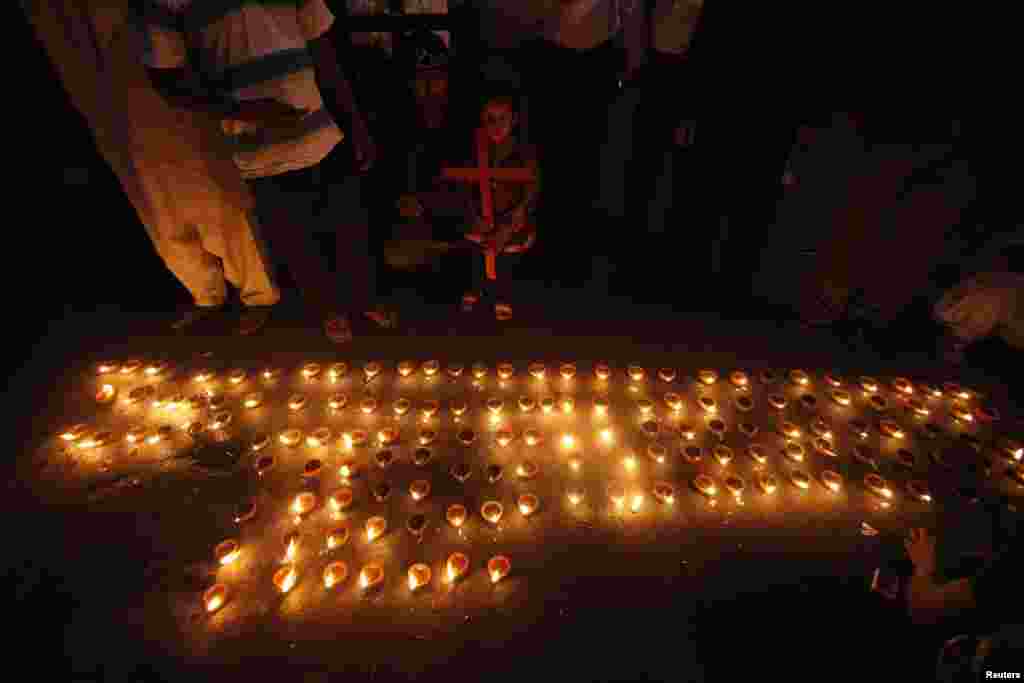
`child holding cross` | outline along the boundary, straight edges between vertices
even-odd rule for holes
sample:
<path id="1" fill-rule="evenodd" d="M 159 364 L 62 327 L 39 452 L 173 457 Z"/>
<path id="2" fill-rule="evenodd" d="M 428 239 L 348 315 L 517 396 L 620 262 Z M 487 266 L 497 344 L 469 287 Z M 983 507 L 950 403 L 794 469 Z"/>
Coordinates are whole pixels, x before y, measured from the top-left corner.
<path id="1" fill-rule="evenodd" d="M 442 170 L 442 179 L 465 182 L 461 212 L 467 225 L 464 237 L 483 253 L 473 255 L 473 288 L 463 296 L 462 310 L 469 313 L 485 294 L 494 299 L 496 318 L 509 321 L 513 312 L 509 298 L 512 280 L 508 275 L 509 268 L 514 270 L 522 254 L 532 247 L 536 239 L 535 214 L 539 188 L 536 152 L 531 146 L 518 141 L 514 134 L 518 121 L 518 109 L 514 98 L 506 95 L 490 96 L 482 106 L 481 125 L 475 132 L 473 162 L 465 168 L 446 168 Z M 422 203 L 417 199 L 406 203 L 403 213 L 420 215 L 423 211 Z"/>

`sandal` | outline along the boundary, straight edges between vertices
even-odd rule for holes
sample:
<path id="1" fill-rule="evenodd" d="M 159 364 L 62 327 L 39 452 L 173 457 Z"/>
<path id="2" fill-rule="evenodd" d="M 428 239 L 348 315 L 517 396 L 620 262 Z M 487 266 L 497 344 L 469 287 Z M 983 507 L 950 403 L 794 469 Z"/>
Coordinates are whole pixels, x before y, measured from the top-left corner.
<path id="1" fill-rule="evenodd" d="M 353 336 L 350 324 L 348 320 L 345 316 L 333 315 L 327 318 L 324 322 L 324 329 L 325 333 L 330 340 L 337 344 L 345 344 L 353 341 Z"/>

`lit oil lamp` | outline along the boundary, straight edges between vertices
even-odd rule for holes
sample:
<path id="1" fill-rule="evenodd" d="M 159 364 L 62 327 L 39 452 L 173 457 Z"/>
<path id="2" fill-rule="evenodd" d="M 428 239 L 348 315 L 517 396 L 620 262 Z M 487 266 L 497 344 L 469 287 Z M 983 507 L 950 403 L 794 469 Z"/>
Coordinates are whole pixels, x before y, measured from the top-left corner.
<path id="1" fill-rule="evenodd" d="M 655 482 L 653 489 L 653 495 L 656 501 L 662 504 L 671 505 L 675 503 L 675 489 L 673 485 L 667 482 Z"/>
<path id="2" fill-rule="evenodd" d="M 481 508 L 481 516 L 488 522 L 493 525 L 497 525 L 500 521 L 503 515 L 503 508 L 502 504 L 496 501 L 486 501 Z"/>
<path id="3" fill-rule="evenodd" d="M 848 391 L 841 389 L 833 389 L 830 393 L 832 400 L 837 404 L 841 406 L 849 406 L 852 402 L 852 396 Z"/>
<path id="4" fill-rule="evenodd" d="M 322 466 L 323 464 L 321 460 L 314 458 L 306 462 L 303 468 L 303 476 L 307 478 L 315 478 L 319 476 L 322 470 Z"/>
<path id="5" fill-rule="evenodd" d="M 262 405 L 263 401 L 263 397 L 261 393 L 257 392 L 253 392 L 246 395 L 243 401 L 243 407 L 247 409 L 255 409 Z"/>
<path id="6" fill-rule="evenodd" d="M 863 440 L 867 439 L 870 434 L 870 430 L 869 426 L 866 422 L 859 420 L 852 420 L 849 424 L 850 432 L 857 438 Z"/>
<path id="7" fill-rule="evenodd" d="M 410 591 L 414 592 L 423 586 L 428 585 L 431 579 L 432 572 L 428 565 L 421 563 L 416 563 L 411 566 L 408 571 L 408 583 Z"/>
<path id="8" fill-rule="evenodd" d="M 232 413 L 224 411 L 225 412 L 219 412 L 214 415 L 209 424 L 209 429 L 212 431 L 217 431 L 225 429 L 232 423 Z"/>
<path id="9" fill-rule="evenodd" d="M 504 406 L 504 402 L 501 398 L 494 397 L 487 399 L 486 406 L 488 411 L 493 415 L 500 415 Z"/>
<path id="10" fill-rule="evenodd" d="M 579 505 L 584 499 L 584 494 L 582 490 L 577 488 L 572 488 L 567 491 L 567 499 L 570 504 L 574 506 Z"/>
<path id="11" fill-rule="evenodd" d="M 226 404 L 226 398 L 222 395 L 211 395 L 208 397 L 207 404 L 209 410 L 214 411 L 222 410 Z"/>
<path id="12" fill-rule="evenodd" d="M 727 430 L 727 425 L 723 420 L 716 418 L 708 421 L 708 427 L 712 434 L 721 439 L 723 439 Z"/>
<path id="13" fill-rule="evenodd" d="M 232 385 L 238 386 L 245 382 L 247 375 L 247 371 L 242 368 L 235 368 L 228 372 L 228 382 Z"/>
<path id="14" fill-rule="evenodd" d="M 759 427 L 753 423 L 744 421 L 739 423 L 738 428 L 740 432 L 749 438 L 754 438 L 759 432 Z"/>
<path id="15" fill-rule="evenodd" d="M 723 444 L 717 444 L 712 450 L 713 457 L 715 458 L 722 467 L 726 466 L 733 460 L 733 452 L 731 448 Z"/>
<path id="16" fill-rule="evenodd" d="M 453 465 L 450 471 L 453 477 L 460 483 L 465 483 L 471 477 L 472 469 L 467 463 L 458 463 Z"/>
<path id="17" fill-rule="evenodd" d="M 507 447 L 514 439 L 514 433 L 509 428 L 501 428 L 496 433 L 495 437 L 497 444 L 501 447 Z"/>
<path id="18" fill-rule="evenodd" d="M 675 369 L 667 367 L 663 367 L 658 370 L 658 376 L 662 381 L 670 383 L 676 380 L 677 374 Z"/>
<path id="19" fill-rule="evenodd" d="M 368 415 L 374 413 L 378 406 L 378 402 L 376 398 L 372 396 L 365 396 L 360 402 L 360 408 L 361 412 Z"/>
<path id="20" fill-rule="evenodd" d="M 536 407 L 536 401 L 531 397 L 527 396 L 523 396 L 518 399 L 518 405 L 522 413 L 527 413 L 533 411 Z"/>
<path id="21" fill-rule="evenodd" d="M 811 482 L 810 478 L 804 471 L 797 469 L 790 472 L 790 480 L 796 487 L 802 490 L 808 490 Z"/>
<path id="22" fill-rule="evenodd" d="M 105 430 L 96 433 L 90 436 L 86 436 L 77 442 L 77 446 L 82 449 L 89 450 L 103 447 L 113 439 L 113 433 Z"/>
<path id="23" fill-rule="evenodd" d="M 612 373 L 611 368 L 607 363 L 600 362 L 596 364 L 594 369 L 596 378 L 601 381 L 606 381 L 610 378 Z"/>
<path id="24" fill-rule="evenodd" d="M 620 510 L 624 507 L 626 498 L 626 492 L 623 486 L 616 483 L 611 483 L 608 488 L 609 497 L 615 509 Z"/>
<path id="25" fill-rule="evenodd" d="M 766 495 L 771 495 L 778 489 L 778 483 L 775 477 L 768 473 L 761 473 L 757 475 L 757 484 L 759 489 Z"/>
<path id="26" fill-rule="evenodd" d="M 418 542 L 422 541 L 423 535 L 427 527 L 428 523 L 426 515 L 419 513 L 410 516 L 408 521 L 406 527 L 409 532 Z"/>
<path id="27" fill-rule="evenodd" d="M 842 484 L 842 476 L 833 470 L 824 470 L 821 474 L 822 483 L 830 492 L 837 493 L 841 490 Z"/>
<path id="28" fill-rule="evenodd" d="M 1002 452 L 1009 458 L 1018 461 L 1024 460 L 1024 445 L 1019 441 L 1009 439 L 1001 441 L 1000 445 Z"/>
<path id="29" fill-rule="evenodd" d="M 298 531 L 292 531 L 285 535 L 284 541 L 285 547 L 285 553 L 282 562 L 285 564 L 289 564 L 293 563 L 297 556 L 301 537 Z"/>
<path id="30" fill-rule="evenodd" d="M 754 402 L 752 398 L 745 394 L 737 395 L 734 401 L 736 408 L 742 412 L 750 412 L 754 406 Z"/>
<path id="31" fill-rule="evenodd" d="M 456 421 L 468 411 L 468 405 L 464 400 L 456 399 L 450 403 L 449 409 Z"/>
<path id="32" fill-rule="evenodd" d="M 779 432 L 784 436 L 790 439 L 796 439 L 801 437 L 801 431 L 797 425 L 789 421 L 783 421 L 779 423 Z"/>
<path id="33" fill-rule="evenodd" d="M 147 430 L 141 426 L 136 426 L 128 430 L 125 435 L 125 441 L 128 443 L 133 445 L 145 442 L 147 435 Z"/>
<path id="34" fill-rule="evenodd" d="M 137 359 L 131 359 L 123 363 L 120 370 L 120 374 L 126 376 L 132 375 L 139 371 L 142 366 L 142 362 Z"/>
<path id="35" fill-rule="evenodd" d="M 893 495 L 892 490 L 887 482 L 880 476 L 874 473 L 870 473 L 865 476 L 864 483 L 868 490 L 877 495 L 885 499 L 891 499 Z"/>
<path id="36" fill-rule="evenodd" d="M 494 484 L 501 480 L 503 476 L 503 470 L 501 466 L 496 464 L 487 465 L 485 472 L 488 483 Z"/>
<path id="37" fill-rule="evenodd" d="M 283 594 L 287 594 L 294 586 L 297 581 L 298 576 L 294 568 L 290 566 L 285 566 L 276 571 L 273 578 L 274 586 Z"/>
<path id="38" fill-rule="evenodd" d="M 521 514 L 525 517 L 529 517 L 535 513 L 539 506 L 539 500 L 536 495 L 529 493 L 524 493 L 519 496 L 518 501 L 518 507 Z"/>
<path id="39" fill-rule="evenodd" d="M 790 370 L 789 378 L 792 383 L 798 386 L 807 386 L 810 382 L 810 377 L 805 371 L 798 369 Z"/>
<path id="40" fill-rule="evenodd" d="M 289 410 L 296 412 L 301 411 L 306 406 L 307 400 L 304 394 L 294 394 L 289 398 L 288 405 Z"/>
<path id="41" fill-rule="evenodd" d="M 389 427 L 378 430 L 378 440 L 380 444 L 385 446 L 392 445 L 398 442 L 399 438 L 399 433 L 398 429 Z"/>
<path id="42" fill-rule="evenodd" d="M 276 464 L 276 458 L 272 455 L 266 455 L 257 459 L 254 465 L 258 475 L 261 477 L 271 470 Z"/>
<path id="43" fill-rule="evenodd" d="M 379 516 L 375 516 L 368 519 L 366 523 L 366 534 L 368 542 L 372 542 L 381 537 L 385 532 L 387 528 L 387 520 L 383 517 Z"/>
<path id="44" fill-rule="evenodd" d="M 451 379 L 456 379 L 462 375 L 464 371 L 464 366 L 460 363 L 450 363 L 446 368 L 446 372 Z"/>
<path id="45" fill-rule="evenodd" d="M 208 383 L 214 379 L 215 375 L 214 371 L 207 369 L 202 369 L 193 374 L 193 381 L 202 384 Z"/>
<path id="46" fill-rule="evenodd" d="M 529 365 L 528 370 L 529 374 L 536 380 L 541 380 L 545 379 L 546 373 L 546 367 L 544 363 L 534 362 Z"/>
<path id="47" fill-rule="evenodd" d="M 559 402 L 563 414 L 573 414 L 575 406 L 575 401 L 572 397 L 568 396 L 563 396 Z"/>
<path id="48" fill-rule="evenodd" d="M 716 371 L 709 369 L 702 369 L 697 372 L 697 377 L 698 381 L 707 386 L 713 385 L 718 379 L 718 374 Z"/>
<path id="49" fill-rule="evenodd" d="M 555 400 L 551 397 L 544 397 L 541 401 L 541 408 L 543 413 L 547 414 L 551 414 L 553 412 L 555 405 Z"/>
<path id="50" fill-rule="evenodd" d="M 827 385 L 833 389 L 839 388 L 843 385 L 843 381 L 837 376 L 831 373 L 827 373 L 824 375 L 824 379 Z"/>
<path id="51" fill-rule="evenodd" d="M 437 414 L 440 409 L 440 404 L 437 400 L 429 399 L 423 402 L 420 408 L 420 412 L 424 419 L 430 419 L 437 415 Z"/>
<path id="52" fill-rule="evenodd" d="M 336 362 L 329 367 L 328 372 L 328 378 L 331 383 L 335 383 L 339 381 L 349 373 L 349 367 L 348 363 L 342 362 Z"/>
<path id="53" fill-rule="evenodd" d="M 425 446 L 433 444 L 437 437 L 437 432 L 434 430 L 425 428 L 420 430 L 418 438 L 420 445 Z"/>
<path id="54" fill-rule="evenodd" d="M 713 414 L 717 412 L 717 403 L 714 398 L 707 396 L 703 396 L 698 399 L 698 403 L 703 410 L 708 413 Z"/>
<path id="55" fill-rule="evenodd" d="M 631 498 L 631 502 L 630 506 L 632 513 L 638 513 L 642 507 L 644 499 L 643 494 L 639 492 L 633 494 Z"/>
<path id="56" fill-rule="evenodd" d="M 394 456 L 390 450 L 382 450 L 375 454 L 374 459 L 377 465 L 382 469 L 386 469 L 394 462 Z"/>
<path id="57" fill-rule="evenodd" d="M 637 460 L 635 456 L 631 455 L 627 455 L 623 460 L 623 465 L 626 470 L 630 472 L 636 471 L 637 464 Z"/>
<path id="58" fill-rule="evenodd" d="M 169 425 L 164 425 L 160 427 L 146 438 L 146 444 L 155 445 L 169 440 L 173 434 L 173 428 Z M 223 422 L 219 422 L 225 418 L 221 415 L 214 418 L 214 421 L 210 424 L 223 424 Z"/>
<path id="59" fill-rule="evenodd" d="M 906 395 L 910 395 L 914 393 L 914 388 L 912 383 L 907 378 L 898 377 L 893 379 L 892 385 L 894 390 L 900 394 Z"/>
<path id="60" fill-rule="evenodd" d="M 239 542 L 234 539 L 228 539 L 218 544 L 214 550 L 214 556 L 216 561 L 222 566 L 226 566 L 236 561 L 241 554 Z"/>
<path id="61" fill-rule="evenodd" d="M 773 393 L 768 396 L 768 404 L 773 408 L 777 410 L 784 410 L 787 404 L 787 399 L 781 394 Z"/>
<path id="62" fill-rule="evenodd" d="M 743 390 L 749 388 L 749 377 L 744 371 L 733 371 L 729 377 L 730 382 L 736 389 Z"/>
<path id="63" fill-rule="evenodd" d="M 205 609 L 207 613 L 211 614 L 222 608 L 227 602 L 229 595 L 228 587 L 224 584 L 218 584 L 213 585 L 204 592 L 202 598 Z"/>
<path id="64" fill-rule="evenodd" d="M 331 411 L 339 411 L 345 408 L 348 403 L 348 396 L 342 393 L 337 393 L 330 396 L 328 400 L 328 406 Z"/>
<path id="65" fill-rule="evenodd" d="M 412 405 L 410 400 L 401 396 L 393 402 L 393 410 L 395 415 L 400 417 L 406 415 L 410 410 Z"/>
<path id="66" fill-rule="evenodd" d="M 812 421 L 810 427 L 812 432 L 817 436 L 828 440 L 832 439 L 833 435 L 830 423 L 827 419 L 821 416 L 817 416 Z"/>
<path id="67" fill-rule="evenodd" d="M 514 367 L 511 363 L 504 362 L 498 364 L 496 369 L 497 375 L 500 380 L 509 380 L 513 377 L 515 372 Z"/>
<path id="68" fill-rule="evenodd" d="M 265 368 L 261 374 L 264 380 L 269 381 L 275 380 L 280 376 L 281 372 L 280 368 L 273 367 Z"/>
<path id="69" fill-rule="evenodd" d="M 414 480 L 410 485 L 410 495 L 415 502 L 420 502 L 429 496 L 431 489 L 431 485 L 429 480 Z"/>
<path id="70" fill-rule="evenodd" d="M 446 519 L 449 524 L 455 528 L 461 528 L 465 521 L 468 515 L 466 507 L 461 504 L 451 504 L 446 510 Z"/>
<path id="71" fill-rule="evenodd" d="M 398 364 L 397 370 L 400 377 L 407 378 L 414 374 L 416 370 L 416 363 L 413 361 L 403 361 Z"/>
<path id="72" fill-rule="evenodd" d="M 440 363 L 436 360 L 428 360 L 423 364 L 422 369 L 425 377 L 430 378 L 437 376 L 440 370 Z"/>
<path id="73" fill-rule="evenodd" d="M 679 425 L 678 429 L 679 429 L 680 438 L 686 441 L 693 441 L 696 437 L 696 430 L 691 424 L 683 424 Z"/>
<path id="74" fill-rule="evenodd" d="M 517 476 L 523 479 L 530 480 L 535 478 L 539 473 L 539 467 L 534 461 L 526 460 L 518 465 L 516 471 Z"/>
<path id="75" fill-rule="evenodd" d="M 84 438 L 90 432 L 90 428 L 87 424 L 81 423 L 72 426 L 61 433 L 60 438 L 67 442 L 76 442 Z"/>
<path id="76" fill-rule="evenodd" d="M 511 563 L 508 557 L 501 555 L 490 558 L 487 564 L 487 571 L 492 584 L 496 584 L 506 577 L 510 573 Z"/>
<path id="77" fill-rule="evenodd" d="M 279 435 L 279 439 L 282 444 L 288 447 L 295 447 L 302 441 L 302 431 L 298 429 L 292 428 L 284 431 Z"/>
<path id="78" fill-rule="evenodd" d="M 377 377 L 382 371 L 382 365 L 378 362 L 372 361 L 364 364 L 363 370 L 366 380 L 367 381 L 371 381 Z"/>
<path id="79" fill-rule="evenodd" d="M 464 446 L 469 446 L 473 444 L 476 439 L 476 434 L 474 430 L 468 429 L 463 429 L 458 432 L 457 437 L 458 441 Z"/>
<path id="80" fill-rule="evenodd" d="M 117 394 L 117 390 L 112 384 L 103 384 L 94 396 L 97 403 L 103 405 L 112 403 L 115 399 Z"/>
<path id="81" fill-rule="evenodd" d="M 714 498 L 718 492 L 717 486 L 712 478 L 707 475 L 701 474 L 694 479 L 694 485 L 697 491 L 708 498 Z"/>
<path id="82" fill-rule="evenodd" d="M 424 467 L 431 461 L 432 453 L 428 448 L 417 448 L 413 454 L 413 462 L 416 467 Z"/>
<path id="83" fill-rule="evenodd" d="M 865 446 L 861 445 L 855 445 L 851 452 L 852 458 L 857 462 L 872 468 L 876 467 L 876 459 L 873 451 Z"/>
<path id="84" fill-rule="evenodd" d="M 813 394 L 807 393 L 801 394 L 800 401 L 801 405 L 807 410 L 812 411 L 816 409 L 817 405 L 817 398 Z"/>
<path id="85" fill-rule="evenodd" d="M 347 544 L 350 537 L 350 532 L 348 526 L 342 526 L 334 529 L 329 532 L 326 539 L 326 546 L 328 551 L 334 550 Z"/>
<path id="86" fill-rule="evenodd" d="M 317 498 L 315 494 L 311 492 L 302 492 L 296 496 L 293 502 L 291 510 L 295 515 L 302 516 L 307 515 L 315 509 L 317 502 Z"/>
<path id="87" fill-rule="evenodd" d="M 787 441 L 784 446 L 783 452 L 786 457 L 795 462 L 803 462 L 805 458 L 805 449 L 800 443 L 793 441 Z"/>
<path id="88" fill-rule="evenodd" d="M 682 449 L 681 454 L 684 460 L 685 461 L 690 464 L 698 464 L 703 461 L 704 453 L 701 447 L 694 445 L 689 445 Z"/>
<path id="89" fill-rule="evenodd" d="M 117 373 L 120 369 L 120 364 L 114 361 L 102 361 L 96 367 L 96 374 L 102 376 Z"/>
<path id="90" fill-rule="evenodd" d="M 488 368 L 486 364 L 479 362 L 473 364 L 471 371 L 472 376 L 477 380 L 481 380 L 485 378 L 488 372 Z"/>
<path id="91" fill-rule="evenodd" d="M 898 464 L 907 469 L 913 469 L 916 464 L 916 458 L 913 452 L 907 449 L 902 448 L 897 450 L 896 456 Z"/>
<path id="92" fill-rule="evenodd" d="M 929 383 L 921 383 L 918 388 L 920 394 L 929 399 L 938 399 L 942 398 L 943 394 L 942 390 L 938 387 Z"/>
<path id="93" fill-rule="evenodd" d="M 447 579 L 451 584 L 463 577 L 469 569 L 470 561 L 467 555 L 461 552 L 457 552 L 450 555 L 446 563 L 446 569 Z"/>
<path id="94" fill-rule="evenodd" d="M 382 566 L 377 563 L 369 563 L 363 567 L 360 573 L 359 580 L 360 588 L 365 591 L 375 588 L 383 582 L 384 576 L 384 571 Z"/>
<path id="95" fill-rule="evenodd" d="M 343 583 L 348 578 L 348 567 L 346 563 L 342 561 L 335 561 L 330 563 L 324 568 L 323 575 L 323 581 L 325 589 L 331 589 Z"/>
<path id="96" fill-rule="evenodd" d="M 877 412 L 885 412 L 888 408 L 888 402 L 886 398 L 878 393 L 870 396 L 869 401 L 868 399 L 869 406 Z"/>
<path id="97" fill-rule="evenodd" d="M 343 440 L 351 447 L 361 447 L 367 445 L 370 436 L 366 430 L 357 429 L 343 435 Z"/>
<path id="98" fill-rule="evenodd" d="M 599 433 L 600 439 L 604 444 L 609 445 L 614 443 L 614 431 L 609 428 L 603 428 Z"/>
<path id="99" fill-rule="evenodd" d="M 974 415 L 968 407 L 959 402 L 954 402 L 950 408 L 950 413 L 955 421 L 965 423 L 970 423 L 974 422 Z"/>
<path id="100" fill-rule="evenodd" d="M 724 481 L 725 489 L 738 500 L 741 498 L 745 488 L 745 483 L 743 479 L 736 475 L 729 475 Z"/>
<path id="101" fill-rule="evenodd" d="M 604 397 L 596 397 L 594 400 L 594 412 L 597 417 L 603 417 L 607 416 L 610 405 L 608 399 Z"/>
<path id="102" fill-rule="evenodd" d="M 954 382 L 945 382 L 942 387 L 944 394 L 960 400 L 971 400 L 975 395 L 969 390 Z"/>
<path id="103" fill-rule="evenodd" d="M 303 365 L 301 371 L 302 376 L 308 381 L 316 379 L 320 374 L 322 370 L 320 363 L 311 362 Z"/>
<path id="104" fill-rule="evenodd" d="M 642 432 L 649 438 L 653 439 L 658 437 L 661 432 L 661 425 L 655 420 L 648 420 L 642 423 L 641 428 Z"/>
<path id="105" fill-rule="evenodd" d="M 905 436 L 905 432 L 899 424 L 891 420 L 881 420 L 879 423 L 879 431 L 884 435 L 890 438 L 897 439 L 903 439 Z"/>
<path id="106" fill-rule="evenodd" d="M 352 488 L 348 486 L 341 486 L 330 495 L 329 504 L 332 512 L 337 513 L 345 511 L 351 507 L 354 499 L 354 492 Z"/>
<path id="107" fill-rule="evenodd" d="M 822 437 L 817 437 L 812 443 L 813 446 L 816 452 L 827 457 L 836 458 L 838 457 L 838 453 L 834 450 L 830 441 Z"/>
<path id="108" fill-rule="evenodd" d="M 678 394 L 673 392 L 665 393 L 664 400 L 667 407 L 674 412 L 678 412 L 682 410 L 683 406 L 683 398 Z"/>
<path id="109" fill-rule="evenodd" d="M 627 369 L 627 373 L 630 379 L 635 382 L 639 382 L 643 381 L 646 375 L 644 368 L 638 365 L 629 365 Z"/>
<path id="110" fill-rule="evenodd" d="M 861 376 L 858 381 L 859 385 L 866 393 L 872 394 L 878 392 L 879 388 L 879 383 L 875 378 L 868 376 Z"/>
<path id="111" fill-rule="evenodd" d="M 654 405 L 652 401 L 646 398 L 641 398 L 636 402 L 638 410 L 641 416 L 647 416 L 651 415 L 653 411 Z"/>
<path id="112" fill-rule="evenodd" d="M 210 397 L 205 394 L 195 394 L 187 399 L 187 408 L 194 411 L 201 410 L 207 406 Z"/>
<path id="113" fill-rule="evenodd" d="M 666 462 L 668 453 L 667 448 L 663 445 L 659 443 L 653 443 L 649 445 L 647 453 L 650 458 L 657 464 L 663 464 Z"/>

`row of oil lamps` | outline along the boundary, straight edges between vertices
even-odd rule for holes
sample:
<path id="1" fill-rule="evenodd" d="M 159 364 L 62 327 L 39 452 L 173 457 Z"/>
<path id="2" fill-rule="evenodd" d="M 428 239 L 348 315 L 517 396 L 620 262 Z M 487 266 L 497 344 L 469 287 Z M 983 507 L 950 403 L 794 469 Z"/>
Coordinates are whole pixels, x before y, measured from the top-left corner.
<path id="1" fill-rule="evenodd" d="M 962 400 L 972 400 L 977 393 L 954 382 L 946 382 L 941 387 L 926 383 L 916 385 L 907 378 L 897 377 L 892 380 L 891 386 L 899 394 L 908 396 L 916 393 L 930 399 L 946 396 Z M 133 375 L 141 369 L 146 376 L 155 377 L 165 374 L 170 365 L 160 360 L 144 367 L 140 360 L 130 360 L 123 363 L 104 361 L 97 365 L 96 370 L 99 375 Z M 442 370 L 439 361 L 429 360 L 421 364 L 414 361 L 402 361 L 396 366 L 399 377 L 410 377 L 419 370 L 428 378 L 437 377 Z M 349 374 L 351 368 L 347 362 L 337 362 L 326 367 L 326 375 L 330 381 L 337 381 Z M 324 373 L 325 367 L 317 361 L 303 364 L 299 371 L 306 380 L 317 380 Z M 788 381 L 797 386 L 809 386 L 813 380 L 810 374 L 800 369 L 794 369 L 785 374 Z M 738 389 L 747 389 L 752 381 L 746 372 L 737 370 L 728 374 L 729 382 Z M 696 373 L 696 380 L 707 387 L 719 381 L 717 370 L 702 369 Z M 528 374 L 538 380 L 545 380 L 549 374 L 547 364 L 535 361 L 528 366 Z M 882 384 L 874 377 L 862 376 L 856 381 L 866 392 L 877 393 Z M 645 381 L 647 373 L 643 366 L 632 364 L 626 368 L 626 375 L 634 382 Z M 363 372 L 367 380 L 372 380 L 383 372 L 382 364 L 374 360 L 363 365 Z M 515 376 L 515 368 L 512 363 L 504 362 L 497 365 L 496 374 L 500 379 L 507 380 Z M 614 372 L 608 363 L 599 362 L 594 365 L 595 376 L 600 380 L 609 380 Z M 562 363 L 557 372 L 564 380 L 572 380 L 577 374 L 577 366 L 573 363 Z M 757 375 L 763 384 L 773 384 L 783 378 L 773 370 L 764 370 Z M 193 374 L 193 379 L 200 383 L 211 382 L 217 374 L 211 369 L 202 369 Z M 662 367 L 657 372 L 657 377 L 664 382 L 674 382 L 678 375 L 674 368 Z M 236 369 L 229 372 L 228 381 L 233 384 L 243 384 L 249 373 L 244 369 Z M 471 374 L 476 379 L 484 379 L 489 373 L 489 367 L 482 362 L 471 365 Z M 463 375 L 466 366 L 459 363 L 450 363 L 444 371 L 452 379 Z M 844 381 L 834 374 L 826 373 L 823 380 L 833 389 L 844 387 Z M 281 375 L 279 368 L 269 368 L 261 372 L 264 379 L 273 380 Z"/>

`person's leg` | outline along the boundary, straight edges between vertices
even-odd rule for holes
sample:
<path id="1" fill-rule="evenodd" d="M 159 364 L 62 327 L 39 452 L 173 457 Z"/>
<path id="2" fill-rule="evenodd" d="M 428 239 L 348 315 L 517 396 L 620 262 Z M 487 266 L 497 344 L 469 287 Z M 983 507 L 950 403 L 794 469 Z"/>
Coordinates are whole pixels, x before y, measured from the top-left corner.
<path id="1" fill-rule="evenodd" d="M 224 278 L 239 290 L 241 300 L 245 306 L 266 307 L 272 306 L 280 300 L 280 292 L 275 282 L 267 250 L 259 230 L 257 217 L 234 206 L 225 206 L 216 225 L 201 226 L 199 229 L 203 246 L 206 251 L 220 259 L 223 265 Z"/>

